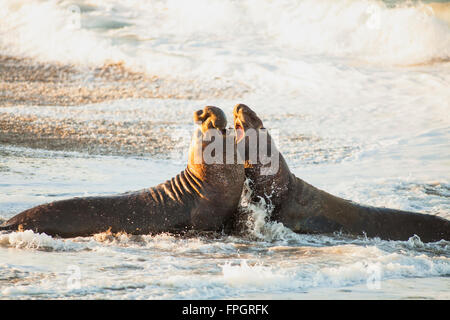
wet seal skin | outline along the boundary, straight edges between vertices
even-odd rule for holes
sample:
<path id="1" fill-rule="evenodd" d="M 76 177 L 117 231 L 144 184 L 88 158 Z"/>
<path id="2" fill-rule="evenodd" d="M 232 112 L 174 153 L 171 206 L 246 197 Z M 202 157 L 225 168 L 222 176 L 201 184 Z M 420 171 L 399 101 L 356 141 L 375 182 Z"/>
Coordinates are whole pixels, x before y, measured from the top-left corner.
<path id="1" fill-rule="evenodd" d="M 239 104 L 234 107 L 234 118 L 235 130 L 241 142 L 245 144 L 245 175 L 250 181 L 250 187 L 252 191 L 252 201 L 257 202 L 263 199 L 270 207 L 272 220 L 281 222 L 287 227 L 298 233 L 320 234 L 338 232 L 353 235 L 364 235 L 389 240 L 407 240 L 414 235 L 418 235 L 423 242 L 432 242 L 442 240 L 450 240 L 450 221 L 440 217 L 431 215 L 385 208 L 365 206 L 334 196 L 311 185 L 292 174 L 283 156 L 277 149 L 261 120 L 254 111 L 244 104 Z M 251 148 L 258 150 L 263 147 L 271 151 L 272 155 L 278 154 L 278 169 L 271 174 L 266 174 L 263 169 L 271 165 L 270 163 L 262 163 L 259 158 L 255 161 L 251 161 Z M 257 139 L 252 141 L 247 135 L 247 131 L 265 131 L 265 135 L 255 135 Z"/>
<path id="2" fill-rule="evenodd" d="M 237 210 L 244 183 L 244 164 L 237 164 L 235 134 L 226 130 L 227 119 L 219 107 L 208 106 L 194 113 L 194 121 L 200 125 L 193 137 L 189 152 L 188 164 L 185 170 L 171 179 L 152 188 L 110 196 L 73 198 L 40 205 L 18 214 L 0 226 L 0 230 L 29 230 L 54 236 L 65 237 L 87 236 L 109 230 L 114 233 L 121 232 L 132 234 L 149 234 L 163 232 L 220 231 L 225 228 Z M 213 150 L 215 163 L 208 162 L 208 148 Z M 227 157 L 227 147 L 231 146 L 232 155 Z M 218 142 L 219 148 L 211 148 L 212 144 Z M 207 135 L 216 137 L 210 140 Z"/>

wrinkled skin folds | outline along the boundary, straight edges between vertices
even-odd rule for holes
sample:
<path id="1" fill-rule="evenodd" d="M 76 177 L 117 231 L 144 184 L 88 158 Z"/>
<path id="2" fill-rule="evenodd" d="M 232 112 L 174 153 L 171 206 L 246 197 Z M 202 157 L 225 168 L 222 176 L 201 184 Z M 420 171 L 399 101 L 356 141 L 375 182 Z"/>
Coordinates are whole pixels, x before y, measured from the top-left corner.
<path id="1" fill-rule="evenodd" d="M 145 234 L 163 232 L 182 232 L 190 230 L 203 231 L 219 231 L 223 229 L 236 212 L 243 186 L 244 176 L 243 164 L 221 162 L 207 165 L 204 161 L 194 162 L 194 158 L 202 160 L 202 154 L 198 155 L 197 150 L 203 151 L 211 142 L 202 137 L 213 129 L 219 138 L 224 140 L 224 147 L 228 138 L 234 146 L 234 135 L 226 131 L 227 120 L 223 111 L 217 107 L 209 106 L 194 113 L 194 120 L 199 126 L 191 144 L 188 163 L 186 169 L 176 176 L 154 187 L 127 193 L 109 196 L 74 198 L 40 205 L 18 214 L 0 226 L 0 230 L 29 230 L 54 236 L 67 237 L 86 236 L 109 230 L 113 232 L 124 232 L 132 234 Z M 227 156 L 224 148 L 223 157 Z"/>

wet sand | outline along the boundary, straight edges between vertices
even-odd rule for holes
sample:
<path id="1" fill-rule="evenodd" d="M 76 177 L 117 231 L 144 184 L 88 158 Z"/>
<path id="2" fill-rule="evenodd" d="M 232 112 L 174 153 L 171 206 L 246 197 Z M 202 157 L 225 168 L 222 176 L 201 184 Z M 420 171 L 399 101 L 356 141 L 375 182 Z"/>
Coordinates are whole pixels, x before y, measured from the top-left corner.
<path id="1" fill-rule="evenodd" d="M 184 137 L 182 131 L 174 135 L 173 130 L 177 123 L 161 123 L 150 120 L 142 120 L 142 114 L 136 114 L 136 119 L 130 122 L 120 122 L 97 120 L 83 121 L 68 114 L 63 118 L 41 117 L 39 113 L 28 115 L 18 115 L 12 112 L 2 111 L 2 107 L 61 106 L 77 106 L 129 98 L 188 99 L 213 99 L 222 98 L 237 99 L 250 89 L 245 84 L 233 84 L 217 79 L 205 85 L 173 78 L 162 78 L 128 70 L 122 63 L 110 63 L 98 68 L 78 69 L 69 65 L 39 63 L 32 60 L 0 55 L 0 144 L 52 150 L 77 151 L 93 154 L 152 156 L 165 157 L 171 152 L 181 152 L 181 146 L 187 145 L 190 137 Z"/>
<path id="2" fill-rule="evenodd" d="M 100 67 L 80 69 L 69 65 L 41 63 L 32 60 L 0 55 L 0 107 L 19 105 L 49 105 L 70 106 L 129 98 L 192 99 L 225 98 L 238 98 L 248 91 L 249 87 L 244 84 L 230 83 L 219 78 L 215 78 L 208 84 L 201 84 L 170 77 L 161 78 L 156 75 L 152 76 L 129 70 L 121 63 L 108 63 Z"/>
<path id="3" fill-rule="evenodd" d="M 2 113 L 0 108 L 0 145 L 18 146 L 39 149 L 62 151 L 74 151 L 97 155 L 146 156 L 151 156 L 164 159 L 177 150 L 183 155 L 183 150 L 188 146 L 191 133 L 184 134 L 179 131 L 173 132 L 174 124 L 159 124 L 149 121 L 138 121 L 131 123 L 100 120 L 87 122 L 69 119 L 58 120 L 45 117 L 31 116 L 11 116 L 11 113 Z"/>

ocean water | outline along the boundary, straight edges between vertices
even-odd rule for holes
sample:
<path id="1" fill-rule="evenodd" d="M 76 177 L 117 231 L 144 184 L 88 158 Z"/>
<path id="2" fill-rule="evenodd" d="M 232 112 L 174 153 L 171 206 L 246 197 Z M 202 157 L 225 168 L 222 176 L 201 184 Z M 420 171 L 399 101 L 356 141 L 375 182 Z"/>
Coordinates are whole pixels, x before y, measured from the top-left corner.
<path id="1" fill-rule="evenodd" d="M 335 0 L 231 1 L 86 1 L 71 1 L 1 1 L 0 6 L 0 54 L 29 59 L 41 64 L 67 64 L 76 67 L 87 87 L 92 81 L 91 68 L 118 61 L 130 70 L 167 79 L 181 79 L 195 88 L 209 88 L 212 82 L 231 93 L 228 98 L 206 97 L 202 99 L 125 99 L 72 106 L 46 106 L 14 105 L 0 108 L 0 120 L 19 119 L 35 130 L 34 144 L 0 142 L 0 219 L 4 220 L 29 207 L 46 202 L 78 196 L 112 194 L 156 185 L 183 170 L 192 129 L 191 113 L 206 105 L 218 105 L 232 120 L 232 106 L 242 102 L 253 108 L 270 130 L 293 172 L 307 182 L 338 196 L 364 204 L 423 212 L 450 218 L 450 6 L 449 2 Z M 278 223 L 267 223 L 267 211 L 249 204 L 244 194 L 241 203 L 253 212 L 246 233 L 240 237 L 218 234 L 182 238 L 171 234 L 144 236 L 100 234 L 91 237 L 60 239 L 29 231 L 0 234 L 0 299 L 299 299 L 450 299 L 450 242 L 423 243 L 415 236 L 406 241 L 388 241 L 332 235 L 297 235 Z M 71 134 L 77 143 L 62 147 L 44 136 L 54 128 Z M 175 93 L 182 89 L 175 80 L 166 89 Z M 99 147 L 85 146 L 82 141 L 94 141 Z"/>

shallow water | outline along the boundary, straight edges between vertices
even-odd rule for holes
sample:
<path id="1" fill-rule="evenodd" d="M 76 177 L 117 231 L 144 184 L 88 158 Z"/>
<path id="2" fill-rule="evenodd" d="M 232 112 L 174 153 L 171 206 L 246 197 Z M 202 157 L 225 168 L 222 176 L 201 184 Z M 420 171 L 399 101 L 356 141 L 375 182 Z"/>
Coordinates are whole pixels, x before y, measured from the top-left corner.
<path id="1" fill-rule="evenodd" d="M 213 91 L 204 99 L 124 99 L 70 107 L 5 104 L 0 111 L 0 219 L 7 219 L 33 205 L 78 196 L 113 194 L 157 185 L 184 169 L 192 129 L 191 112 L 209 104 L 222 107 L 231 121 L 233 105 L 243 101 L 260 115 L 295 174 L 310 183 L 333 194 L 360 203 L 428 213 L 450 218 L 450 90 L 450 28 L 445 14 L 448 3 L 439 8 L 433 5 L 433 15 L 421 2 L 330 1 L 190 1 L 189 7 L 173 1 L 80 1 L 58 1 L 40 2 L 3 1 L 0 5 L 0 32 L 9 36 L 0 38 L 0 54 L 36 59 L 41 64 L 69 64 L 80 70 L 82 84 L 89 86 L 92 80 L 91 68 L 111 62 L 122 62 L 128 69 L 156 76 L 186 79 L 194 91 L 219 81 L 218 90 L 229 90 L 229 99 L 218 99 Z M 0 234 L 0 299 L 82 298 L 182 299 L 450 299 L 450 243 L 446 241 L 425 244 L 414 236 L 408 241 L 387 241 L 331 235 L 315 236 L 294 234 L 280 224 L 264 222 L 267 212 L 254 206 L 246 234 L 239 237 L 217 234 L 182 238 L 174 235 L 140 236 L 100 234 L 90 237 L 63 240 L 31 232 Z M 179 93 L 179 82 L 169 82 L 165 91 Z M 78 28 L 66 23 L 75 17 L 82 20 Z M 75 3 L 81 11 L 76 17 L 68 6 Z"/>
<path id="2" fill-rule="evenodd" d="M 319 236 L 297 235 L 279 224 L 264 222 L 267 212 L 257 207 L 251 207 L 253 215 L 246 233 L 242 236 L 211 235 L 182 238 L 168 234 L 153 236 L 139 236 L 99 234 L 91 237 L 62 240 L 29 231 L 0 235 L 0 291 L 3 298 L 89 298 L 170 299 L 211 299 L 246 298 L 256 299 L 363 298 L 426 298 L 449 299 L 450 243 L 445 241 L 425 245 L 415 238 L 405 242 L 347 238 L 342 236 Z M 154 185 L 176 174 L 184 168 L 184 159 L 178 154 L 167 153 L 161 155 L 164 159 L 140 156 L 115 156 L 1 146 L 0 218 L 6 219 L 26 208 L 42 203 L 76 196 L 99 195 L 135 190 Z M 368 156 L 364 156 L 365 148 L 362 144 L 356 149 L 359 155 L 328 160 L 318 154 L 312 164 L 308 158 L 295 158 L 295 151 L 285 146 L 287 157 L 295 173 L 308 181 L 333 193 L 362 203 L 428 212 L 448 216 L 448 182 L 436 166 L 441 160 L 437 159 L 419 168 L 414 167 L 418 157 L 402 160 L 412 163 L 405 174 L 394 166 L 385 171 L 390 163 L 402 162 L 372 148 Z M 142 100 L 122 102 L 120 110 L 128 109 L 151 113 L 153 105 L 165 104 L 174 110 L 180 102 Z M 26 108 L 36 116 L 62 118 L 61 113 L 49 114 L 53 107 Z M 102 105 L 84 106 L 82 114 L 92 119 L 104 109 Z M 2 111 L 19 113 L 24 110 L 19 107 Z M 185 108 L 203 103 L 185 101 Z M 68 109 L 66 114 L 76 121 L 77 117 Z M 114 112 L 114 104 L 105 104 L 110 112 Z M 241 206 L 248 206 L 244 198 Z M 315 141 L 303 142 L 308 146 Z M 102 117 L 110 117 L 106 111 Z M 325 144 L 332 151 L 332 145 Z"/>

